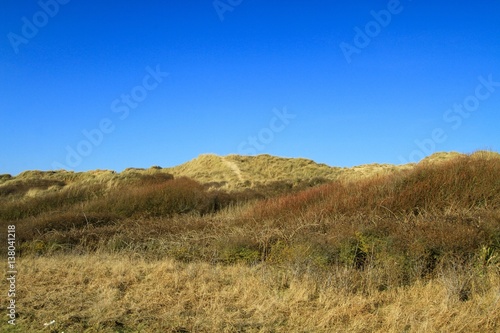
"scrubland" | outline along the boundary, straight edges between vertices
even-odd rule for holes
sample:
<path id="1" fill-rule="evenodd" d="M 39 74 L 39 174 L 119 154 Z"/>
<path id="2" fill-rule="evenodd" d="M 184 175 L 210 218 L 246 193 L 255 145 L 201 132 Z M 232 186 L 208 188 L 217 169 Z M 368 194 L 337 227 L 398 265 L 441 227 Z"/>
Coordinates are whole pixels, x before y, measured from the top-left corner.
<path id="1" fill-rule="evenodd" d="M 261 157 L 259 165 L 252 168 L 250 159 L 234 156 L 222 161 L 211 157 L 204 161 L 222 169 L 228 166 L 236 175 L 218 170 L 216 179 L 210 179 L 205 171 L 198 180 L 195 175 L 206 169 L 197 165 L 195 169 L 130 169 L 118 174 L 106 170 L 83 174 L 64 172 L 26 172 L 16 177 L 0 176 L 0 220 L 2 230 L 7 230 L 7 225 L 16 225 L 18 260 L 17 298 L 18 316 L 16 327 L 1 321 L 0 330 L 7 332 L 427 332 L 500 332 L 500 154 L 478 152 L 470 155 L 454 155 L 450 158 L 429 158 L 416 165 L 400 167 L 373 165 L 361 170 L 328 169 L 323 165 L 316 167 L 307 160 L 281 162 L 275 159 L 270 173 Z M 0 288 L 8 289 L 5 279 Z"/>

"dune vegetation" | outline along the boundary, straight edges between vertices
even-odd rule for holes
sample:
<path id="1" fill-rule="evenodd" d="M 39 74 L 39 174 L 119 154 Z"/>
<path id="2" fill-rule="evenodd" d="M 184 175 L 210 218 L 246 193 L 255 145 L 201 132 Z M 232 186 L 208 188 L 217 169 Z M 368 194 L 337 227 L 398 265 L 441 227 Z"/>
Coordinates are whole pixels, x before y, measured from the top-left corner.
<path id="1" fill-rule="evenodd" d="M 376 164 L 350 168 L 331 167 L 303 159 L 288 159 L 269 156 L 205 155 L 177 167 L 170 168 L 128 169 L 118 173 L 105 170 L 81 173 L 28 171 L 16 176 L 0 175 L 0 220 L 2 231 L 10 225 L 16 225 L 17 271 L 17 325 L 0 322 L 1 332 L 463 332 L 500 332 L 500 154 L 481 151 L 473 154 L 436 154 L 417 164 L 398 166 Z M 8 282 L 4 279 L 0 287 L 6 291 Z M 3 313 L 7 313 L 6 304 L 1 304 Z"/>

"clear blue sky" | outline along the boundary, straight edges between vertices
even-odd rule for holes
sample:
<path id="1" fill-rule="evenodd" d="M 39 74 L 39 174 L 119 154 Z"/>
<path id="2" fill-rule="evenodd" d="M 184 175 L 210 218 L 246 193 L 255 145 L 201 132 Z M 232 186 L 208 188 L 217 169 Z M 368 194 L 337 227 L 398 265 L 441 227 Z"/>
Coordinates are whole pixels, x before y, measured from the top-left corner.
<path id="1" fill-rule="evenodd" d="M 174 166 L 202 154 L 262 153 L 290 157 L 303 157 L 336 166 L 349 166 L 367 163 L 400 163 L 417 159 L 436 151 L 471 152 L 478 149 L 499 150 L 500 94 L 500 1 L 272 1 L 266 0 L 146 1 L 98 1 L 58 0 L 24 1 L 4 0 L 0 6 L 0 173 L 16 174 L 25 170 L 48 170 L 66 167 L 73 170 L 108 169 L 120 171 L 127 167 Z"/>

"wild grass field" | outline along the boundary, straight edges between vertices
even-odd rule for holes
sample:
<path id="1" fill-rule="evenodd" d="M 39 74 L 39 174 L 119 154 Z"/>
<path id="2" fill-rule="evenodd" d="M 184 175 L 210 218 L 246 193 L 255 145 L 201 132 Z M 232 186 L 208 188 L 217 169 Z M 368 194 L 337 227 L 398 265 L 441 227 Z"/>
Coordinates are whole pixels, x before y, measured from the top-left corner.
<path id="1" fill-rule="evenodd" d="M 0 324 L 1 332 L 496 332 L 500 331 L 500 154 L 481 151 L 470 155 L 454 154 L 436 154 L 417 164 L 404 166 L 370 165 L 354 168 L 333 168 L 302 159 L 282 159 L 266 155 L 255 157 L 206 155 L 175 168 L 128 169 L 122 172 L 98 171 L 84 173 L 27 171 L 15 177 L 0 175 L 0 226 L 3 235 L 9 225 L 16 225 L 17 244 L 16 326 L 9 325 L 5 300 L 1 305 L 4 320 Z M 4 278 L 0 286 L 4 295 L 9 288 Z M 4 236 L 2 250 L 8 245 Z"/>

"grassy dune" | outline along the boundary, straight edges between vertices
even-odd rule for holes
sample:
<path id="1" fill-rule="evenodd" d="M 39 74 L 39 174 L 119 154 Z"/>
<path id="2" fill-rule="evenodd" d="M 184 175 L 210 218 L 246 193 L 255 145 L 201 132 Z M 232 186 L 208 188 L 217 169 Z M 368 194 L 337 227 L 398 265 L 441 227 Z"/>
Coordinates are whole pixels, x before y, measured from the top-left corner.
<path id="1" fill-rule="evenodd" d="M 88 173 L 58 172 L 54 173 L 26 172 L 16 177 L 0 176 L 0 221 L 2 230 L 15 223 L 18 243 L 18 326 L 11 327 L 5 322 L 0 323 L 0 330 L 8 332 L 406 332 L 496 332 L 500 330 L 500 154 L 477 151 L 472 155 L 436 154 L 415 165 L 398 166 L 372 165 L 349 169 L 333 168 L 306 160 L 282 159 L 264 155 L 252 157 L 206 155 L 173 169 L 150 168 L 145 170 L 129 169 L 123 172 L 99 171 Z M 4 279 L 0 287 L 7 289 Z"/>

